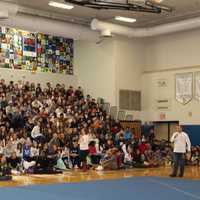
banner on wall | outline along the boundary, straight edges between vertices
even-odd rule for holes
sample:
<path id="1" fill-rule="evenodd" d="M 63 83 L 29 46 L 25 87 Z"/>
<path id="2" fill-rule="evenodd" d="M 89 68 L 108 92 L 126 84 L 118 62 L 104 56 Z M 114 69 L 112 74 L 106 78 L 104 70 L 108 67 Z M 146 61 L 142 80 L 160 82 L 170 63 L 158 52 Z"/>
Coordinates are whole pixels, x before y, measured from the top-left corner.
<path id="1" fill-rule="evenodd" d="M 5 27 L 0 27 L 0 67 L 7 68 L 28 70 L 36 72 L 38 71 L 56 73 L 64 74 L 73 75 L 73 59 L 74 55 L 73 44 L 73 39 L 66 38 L 40 33 L 33 33 L 26 31 L 18 29 Z"/>
<path id="2" fill-rule="evenodd" d="M 195 92 L 194 96 L 196 100 L 200 101 L 200 72 L 196 72 L 194 73 L 195 87 Z"/>
<path id="3" fill-rule="evenodd" d="M 192 100 L 193 92 L 193 73 L 183 73 L 181 74 L 176 74 L 176 100 L 180 103 L 184 105 L 188 103 Z"/>

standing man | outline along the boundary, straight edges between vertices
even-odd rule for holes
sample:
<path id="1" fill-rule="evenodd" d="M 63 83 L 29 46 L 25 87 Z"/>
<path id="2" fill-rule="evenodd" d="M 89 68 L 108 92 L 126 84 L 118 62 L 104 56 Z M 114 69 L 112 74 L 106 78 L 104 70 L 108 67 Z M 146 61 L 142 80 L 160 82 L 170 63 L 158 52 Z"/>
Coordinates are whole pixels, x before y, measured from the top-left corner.
<path id="1" fill-rule="evenodd" d="M 185 153 L 187 152 L 189 153 L 191 149 L 191 145 L 190 140 L 187 134 L 188 133 L 186 133 L 182 131 L 182 127 L 180 125 L 176 127 L 176 132 L 174 133 L 173 134 L 171 138 L 171 142 L 174 143 L 174 160 L 173 171 L 171 175 L 169 176 L 174 177 L 178 176 L 177 175 L 178 169 L 180 167 L 179 177 L 183 177 L 184 173 L 185 157 Z"/>

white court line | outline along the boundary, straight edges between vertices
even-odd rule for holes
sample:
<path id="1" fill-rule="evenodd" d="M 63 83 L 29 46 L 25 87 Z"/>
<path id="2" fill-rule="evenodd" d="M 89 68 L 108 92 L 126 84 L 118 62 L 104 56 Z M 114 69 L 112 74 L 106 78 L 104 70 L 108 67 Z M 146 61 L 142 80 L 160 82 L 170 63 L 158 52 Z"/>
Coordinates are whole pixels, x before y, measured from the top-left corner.
<path id="1" fill-rule="evenodd" d="M 159 181 L 158 181 L 154 179 L 150 179 L 151 182 L 155 183 L 168 188 L 172 190 L 174 190 L 185 195 L 186 196 L 192 197 L 194 199 L 200 199 L 200 196 L 195 195 L 191 193 L 178 188 L 174 186 L 172 186 L 169 184 Z"/>

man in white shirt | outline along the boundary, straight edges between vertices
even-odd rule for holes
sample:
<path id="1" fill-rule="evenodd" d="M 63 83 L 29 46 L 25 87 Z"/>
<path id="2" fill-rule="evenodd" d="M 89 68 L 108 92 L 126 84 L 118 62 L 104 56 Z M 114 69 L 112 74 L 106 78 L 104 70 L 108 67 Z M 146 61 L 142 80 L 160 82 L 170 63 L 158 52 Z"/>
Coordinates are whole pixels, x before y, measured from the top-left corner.
<path id="1" fill-rule="evenodd" d="M 186 152 L 190 152 L 191 150 L 191 145 L 190 140 L 187 134 L 188 133 L 186 133 L 182 131 L 182 127 L 180 125 L 176 127 L 176 132 L 174 133 L 173 134 L 171 138 L 171 142 L 174 143 L 174 160 L 173 171 L 171 175 L 169 176 L 174 177 L 178 176 L 177 175 L 178 169 L 180 166 L 180 170 L 179 177 L 183 177 L 184 173 L 184 166 L 185 156 Z"/>

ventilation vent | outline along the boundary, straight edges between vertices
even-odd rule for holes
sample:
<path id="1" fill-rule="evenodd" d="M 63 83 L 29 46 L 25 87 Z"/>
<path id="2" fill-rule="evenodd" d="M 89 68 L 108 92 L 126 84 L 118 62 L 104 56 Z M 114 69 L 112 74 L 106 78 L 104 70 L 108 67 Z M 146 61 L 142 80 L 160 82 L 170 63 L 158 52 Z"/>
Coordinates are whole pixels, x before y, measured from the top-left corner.
<path id="1" fill-rule="evenodd" d="M 141 111 L 141 91 L 124 90 L 120 90 L 119 95 L 119 103 L 120 109 L 125 110 L 137 111 Z"/>

